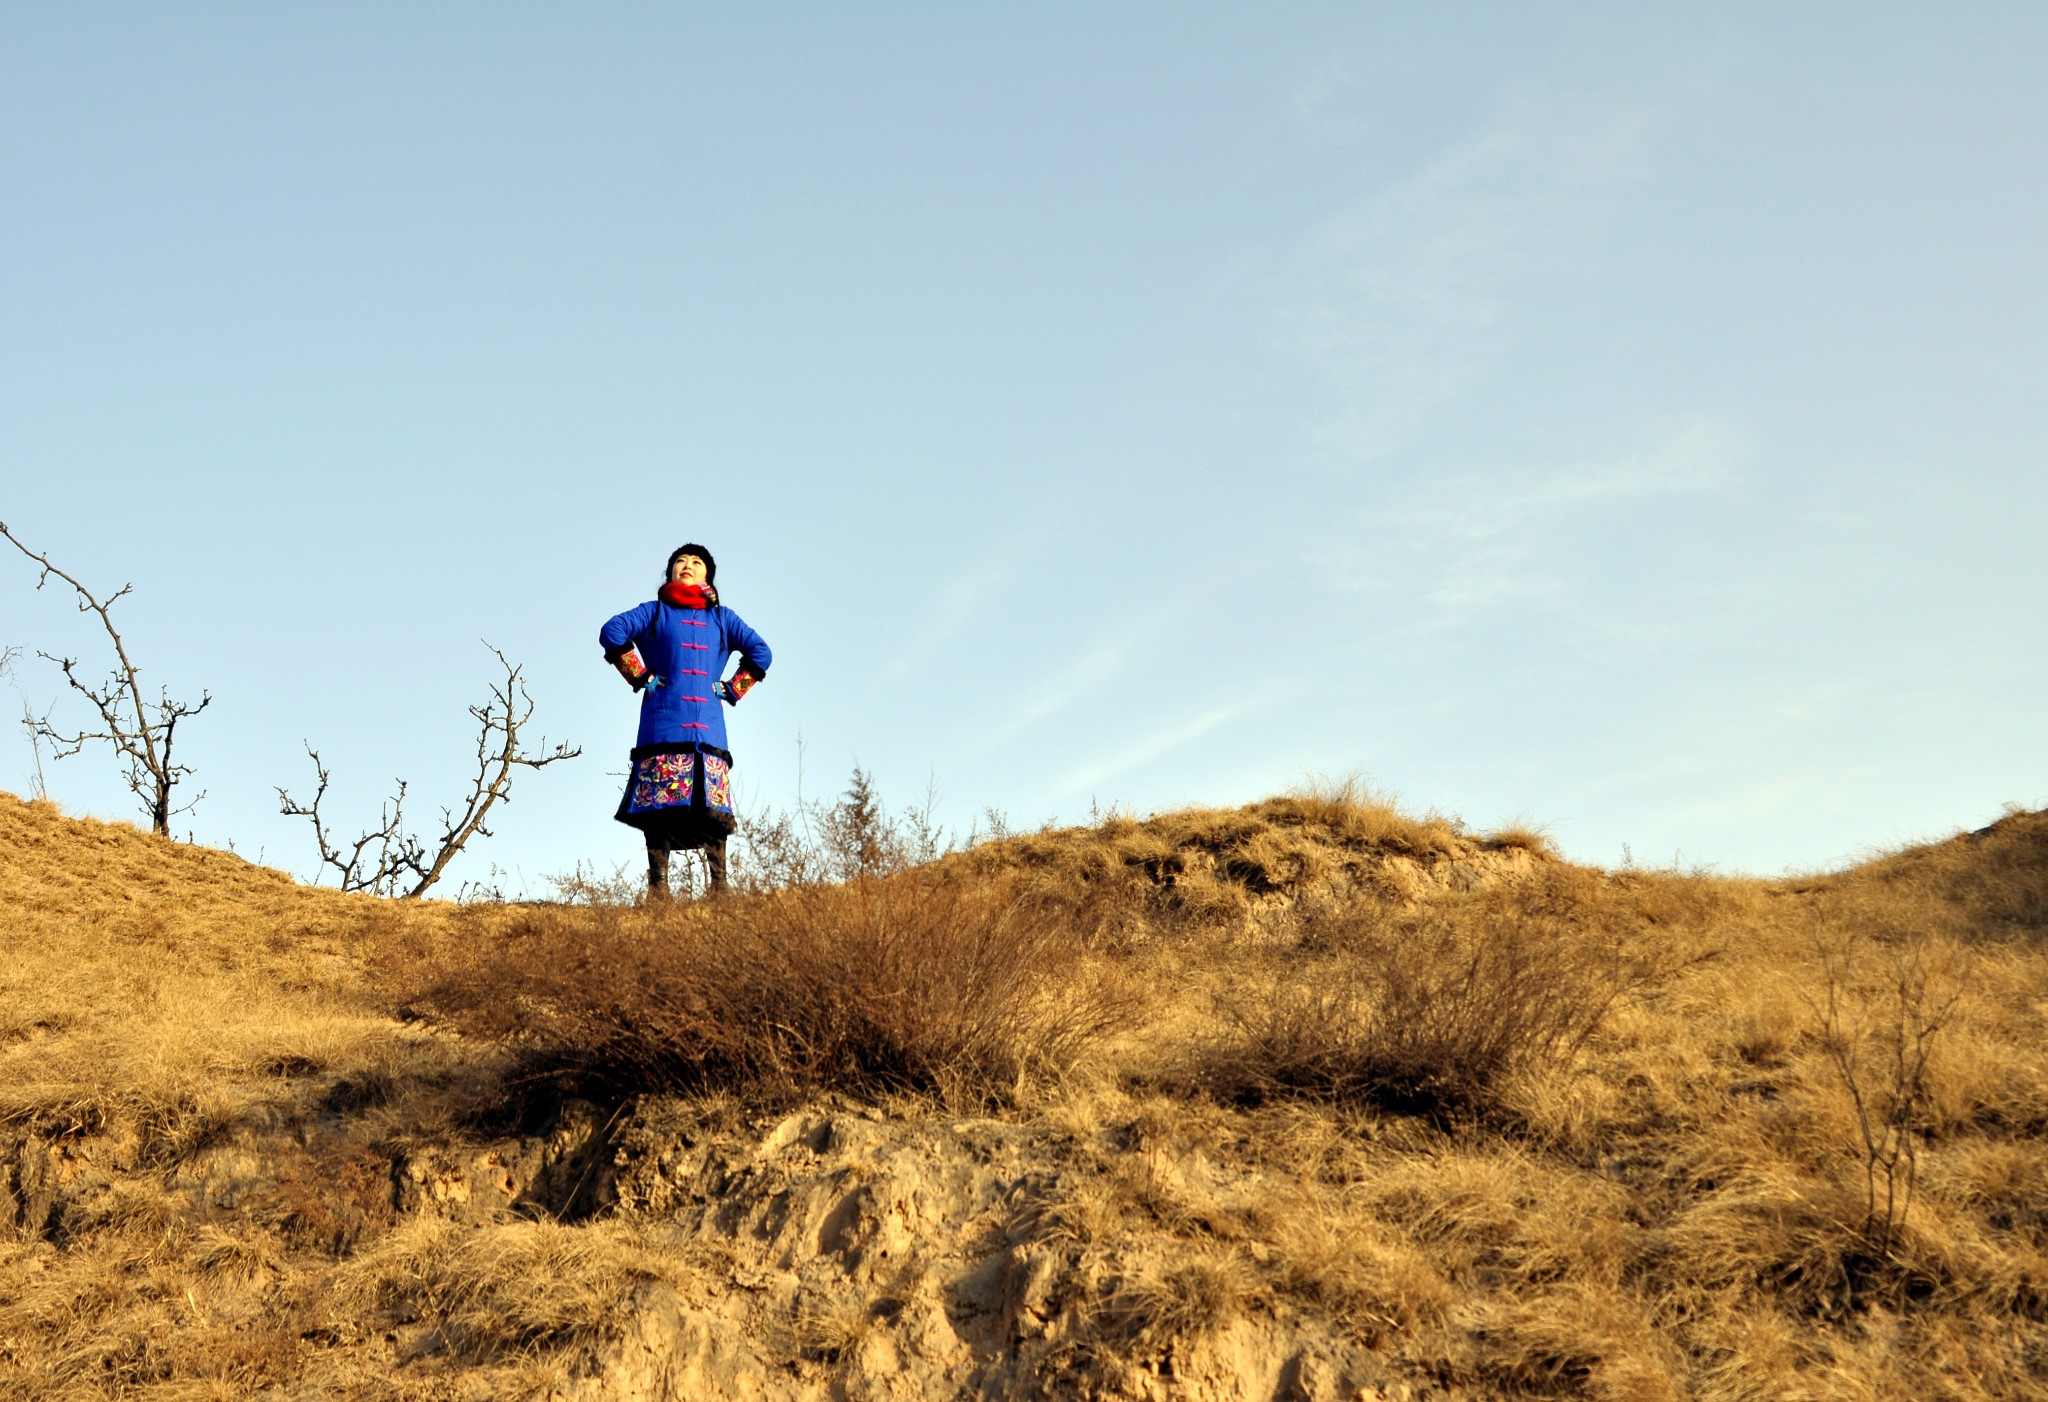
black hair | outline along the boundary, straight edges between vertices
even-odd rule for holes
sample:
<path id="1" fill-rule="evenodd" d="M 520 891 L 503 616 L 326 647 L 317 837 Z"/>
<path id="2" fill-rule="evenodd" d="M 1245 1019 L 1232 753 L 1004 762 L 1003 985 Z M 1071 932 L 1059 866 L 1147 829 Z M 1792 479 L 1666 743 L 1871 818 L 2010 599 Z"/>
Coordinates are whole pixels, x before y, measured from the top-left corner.
<path id="1" fill-rule="evenodd" d="M 672 578 L 675 565 L 678 560 L 686 556 L 694 556 L 702 560 L 706 567 L 706 583 L 715 585 L 716 563 L 710 551 L 700 544 L 686 543 L 672 552 L 668 559 L 664 572 L 663 582 L 667 583 Z"/>

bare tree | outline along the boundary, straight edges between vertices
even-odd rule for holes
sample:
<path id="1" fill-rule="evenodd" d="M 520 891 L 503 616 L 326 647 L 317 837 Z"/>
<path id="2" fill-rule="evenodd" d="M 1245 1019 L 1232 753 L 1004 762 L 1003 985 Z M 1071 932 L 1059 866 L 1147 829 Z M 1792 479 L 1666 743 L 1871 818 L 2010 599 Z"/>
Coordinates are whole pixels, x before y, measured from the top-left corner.
<path id="1" fill-rule="evenodd" d="M 65 733 L 49 724 L 48 717 L 25 716 L 25 723 L 39 744 L 50 740 L 55 758 L 70 758 L 94 740 L 111 744 L 127 763 L 127 782 L 150 815 L 153 832 L 168 836 L 170 818 L 195 806 L 204 792 L 179 808 L 173 806 L 173 789 L 194 771 L 172 759 L 178 721 L 201 713 L 211 702 L 207 692 L 196 706 L 172 700 L 162 687 L 156 702 L 146 701 L 137 668 L 111 618 L 111 607 L 133 589 L 128 583 L 102 601 L 73 576 L 51 563 L 47 555 L 32 551 L 0 521 L 0 535 L 40 567 L 38 591 L 53 575 L 74 588 L 79 611 L 96 615 L 112 644 L 117 665 L 108 682 L 94 687 L 78 677 L 76 659 L 38 653 L 60 667 L 68 684 L 90 702 L 100 717 L 102 728 Z"/>
<path id="2" fill-rule="evenodd" d="M 563 742 L 550 748 L 543 736 L 536 751 L 525 749 L 521 736 L 535 709 L 522 677 L 522 667 L 511 663 L 500 650 L 485 642 L 506 672 L 503 682 L 493 684 L 488 701 L 467 708 L 479 725 L 476 774 L 460 809 L 442 808 L 442 830 L 430 853 L 427 842 L 406 830 L 402 810 L 408 786 L 403 779 L 380 811 L 380 824 L 347 844 L 331 839 L 320 808 L 330 777 L 317 751 L 307 747 L 315 766 L 318 786 L 310 806 L 298 803 L 283 787 L 277 788 L 283 815 L 307 817 L 312 823 L 323 867 L 333 867 L 344 889 L 388 896 L 418 897 L 440 880 L 449 865 L 474 837 L 492 836 L 486 820 L 495 804 L 508 801 L 515 769 L 536 769 L 581 755 L 581 749 Z"/>

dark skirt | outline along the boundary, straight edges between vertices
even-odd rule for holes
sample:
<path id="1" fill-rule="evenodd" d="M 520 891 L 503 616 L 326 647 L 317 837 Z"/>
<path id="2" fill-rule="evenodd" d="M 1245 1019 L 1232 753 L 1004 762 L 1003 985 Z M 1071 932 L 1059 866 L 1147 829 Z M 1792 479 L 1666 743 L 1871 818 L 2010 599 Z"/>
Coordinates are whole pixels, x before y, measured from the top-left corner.
<path id="1" fill-rule="evenodd" d="M 650 845 L 676 850 L 703 846 L 730 835 L 735 827 L 730 778 L 732 756 L 717 747 L 681 742 L 637 747 L 631 751 L 631 768 L 615 819 L 645 832 Z"/>

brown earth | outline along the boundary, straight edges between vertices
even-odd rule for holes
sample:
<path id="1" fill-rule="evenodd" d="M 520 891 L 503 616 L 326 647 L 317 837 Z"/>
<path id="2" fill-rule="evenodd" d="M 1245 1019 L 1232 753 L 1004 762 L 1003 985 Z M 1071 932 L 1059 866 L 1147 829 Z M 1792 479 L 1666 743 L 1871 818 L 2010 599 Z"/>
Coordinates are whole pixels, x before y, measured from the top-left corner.
<path id="1" fill-rule="evenodd" d="M 2048 1393 L 2048 814 L 2014 814 L 1983 831 L 1794 883 L 1570 867 L 1528 831 L 1481 836 L 1344 792 L 1005 838 L 918 870 L 684 908 L 407 905 L 313 889 L 237 858 L 0 796 L 0 1395 L 24 1397 L 540 1398 L 2014 1398 Z"/>

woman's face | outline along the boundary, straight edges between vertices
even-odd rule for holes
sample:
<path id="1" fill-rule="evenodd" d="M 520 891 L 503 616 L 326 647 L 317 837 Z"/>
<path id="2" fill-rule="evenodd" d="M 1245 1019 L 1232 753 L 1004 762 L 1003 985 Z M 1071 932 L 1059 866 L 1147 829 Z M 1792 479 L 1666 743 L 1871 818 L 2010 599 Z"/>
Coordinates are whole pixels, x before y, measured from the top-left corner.
<path id="1" fill-rule="evenodd" d="M 671 581 L 678 584 L 703 586 L 706 582 L 708 573 L 706 563 L 701 559 L 693 555 L 685 555 L 676 560 L 671 570 Z"/>

